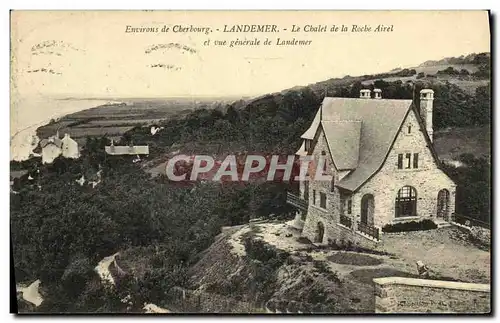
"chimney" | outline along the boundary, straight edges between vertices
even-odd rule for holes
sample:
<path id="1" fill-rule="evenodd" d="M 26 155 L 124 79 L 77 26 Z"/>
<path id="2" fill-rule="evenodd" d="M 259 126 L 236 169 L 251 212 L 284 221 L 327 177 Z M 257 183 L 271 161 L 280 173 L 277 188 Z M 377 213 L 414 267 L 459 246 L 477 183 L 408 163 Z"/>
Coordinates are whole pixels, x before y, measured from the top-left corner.
<path id="1" fill-rule="evenodd" d="M 370 99 L 371 97 L 371 91 L 368 89 L 361 89 L 360 92 L 360 98 L 363 99 Z"/>
<path id="2" fill-rule="evenodd" d="M 374 98 L 377 99 L 381 99 L 382 97 L 382 90 L 380 89 L 376 89 L 378 88 L 374 89 L 374 96 L 375 94 Z"/>
<path id="3" fill-rule="evenodd" d="M 431 89 L 422 89 L 420 92 L 420 115 L 425 125 L 427 133 L 431 141 L 433 141 L 433 109 L 434 91 Z"/>

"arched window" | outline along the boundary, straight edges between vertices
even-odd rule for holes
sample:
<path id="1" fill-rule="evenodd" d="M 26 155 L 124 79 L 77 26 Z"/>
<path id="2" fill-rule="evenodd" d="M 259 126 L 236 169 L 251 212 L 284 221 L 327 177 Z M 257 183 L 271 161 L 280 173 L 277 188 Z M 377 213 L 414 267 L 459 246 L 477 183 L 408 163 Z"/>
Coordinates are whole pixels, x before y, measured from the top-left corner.
<path id="1" fill-rule="evenodd" d="M 322 243 L 323 242 L 324 234 L 324 230 L 325 230 L 324 226 L 322 222 L 318 222 L 317 224 L 316 233 L 315 237 L 314 242 L 318 243 Z"/>
<path id="2" fill-rule="evenodd" d="M 398 192 L 395 203 L 395 217 L 408 217 L 417 216 L 417 210 L 416 206 L 417 198 L 417 193 L 414 187 L 408 186 L 403 186 Z"/>

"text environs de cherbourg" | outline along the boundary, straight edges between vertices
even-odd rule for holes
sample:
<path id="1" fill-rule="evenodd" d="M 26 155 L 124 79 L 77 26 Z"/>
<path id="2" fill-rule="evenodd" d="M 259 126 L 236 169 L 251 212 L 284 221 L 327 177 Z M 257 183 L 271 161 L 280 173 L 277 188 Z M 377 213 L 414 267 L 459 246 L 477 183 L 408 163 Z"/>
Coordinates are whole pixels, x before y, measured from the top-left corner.
<path id="1" fill-rule="evenodd" d="M 215 28 L 216 31 L 227 33 L 268 33 L 291 32 L 314 33 L 339 32 L 390 32 L 394 31 L 394 26 L 381 24 L 374 26 L 364 24 L 340 25 L 328 25 L 322 24 L 314 25 L 310 24 L 302 25 L 293 25 L 290 27 L 280 27 L 274 24 L 241 24 L 229 25 L 225 24 L 222 28 Z M 198 33 L 209 34 L 214 31 L 214 28 L 207 26 L 201 26 L 190 24 L 185 25 L 179 24 L 168 25 L 149 27 L 142 27 L 127 25 L 125 29 L 125 33 L 145 33 L 152 32 L 157 33 L 161 32 L 164 33 L 168 32 L 179 33 Z"/>

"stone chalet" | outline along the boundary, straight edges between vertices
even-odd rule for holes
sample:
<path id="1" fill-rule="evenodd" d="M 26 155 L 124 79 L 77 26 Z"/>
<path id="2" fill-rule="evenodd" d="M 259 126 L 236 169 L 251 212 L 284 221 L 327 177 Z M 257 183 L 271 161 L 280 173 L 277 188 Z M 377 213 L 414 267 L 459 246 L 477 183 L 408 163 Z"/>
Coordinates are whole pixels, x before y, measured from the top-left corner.
<path id="1" fill-rule="evenodd" d="M 307 238 L 316 243 L 326 243 L 330 240 L 349 240 L 357 243 L 369 240 L 376 243 L 381 237 L 381 228 L 388 224 L 426 219 L 431 219 L 439 225 L 447 225 L 454 213 L 456 184 L 440 169 L 440 163 L 433 146 L 433 126 L 432 122 L 434 91 L 424 88 L 420 93 L 420 107 L 418 112 L 413 100 L 396 100 L 382 99 L 381 90 L 375 89 L 373 99 L 369 89 L 363 89 L 359 98 L 347 98 L 325 97 L 310 127 L 302 136 L 303 143 L 296 155 L 312 155 L 314 161 L 321 155 L 327 158 L 323 173 L 332 176 L 331 182 L 311 179 L 300 183 L 299 196 L 288 193 L 287 201 L 299 209 L 293 224 Z"/>

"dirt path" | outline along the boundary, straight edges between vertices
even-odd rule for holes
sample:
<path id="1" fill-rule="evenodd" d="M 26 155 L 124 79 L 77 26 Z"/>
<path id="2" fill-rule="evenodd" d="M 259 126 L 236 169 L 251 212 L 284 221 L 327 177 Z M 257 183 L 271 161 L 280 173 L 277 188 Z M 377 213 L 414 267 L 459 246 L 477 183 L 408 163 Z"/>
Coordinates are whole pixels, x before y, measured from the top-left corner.
<path id="1" fill-rule="evenodd" d="M 24 300 L 33 304 L 36 306 L 38 306 L 43 302 L 43 298 L 39 292 L 39 286 L 41 282 L 40 280 L 37 280 L 31 284 L 27 287 L 24 287 L 20 286 L 16 287 L 17 292 L 21 292 Z"/>
<path id="2" fill-rule="evenodd" d="M 109 270 L 109 265 L 110 267 L 111 263 L 115 262 L 115 258 L 120 254 L 118 252 L 110 256 L 103 258 L 98 264 L 95 268 L 96 272 L 98 273 L 102 280 L 106 280 L 112 284 L 114 285 L 115 283 L 111 273 Z"/>

